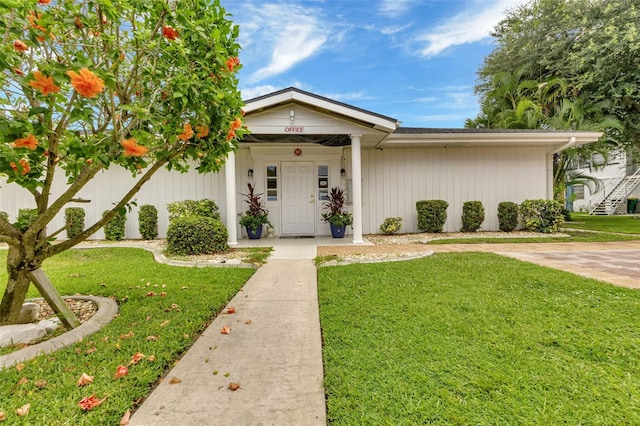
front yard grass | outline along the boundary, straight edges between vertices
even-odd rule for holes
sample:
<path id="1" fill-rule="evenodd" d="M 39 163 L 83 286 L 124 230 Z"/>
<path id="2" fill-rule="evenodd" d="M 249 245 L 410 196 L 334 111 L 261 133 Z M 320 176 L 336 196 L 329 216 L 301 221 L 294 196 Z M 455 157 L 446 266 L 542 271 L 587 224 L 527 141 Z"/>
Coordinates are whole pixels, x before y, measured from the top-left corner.
<path id="1" fill-rule="evenodd" d="M 109 248 L 110 249 L 71 250 L 46 261 L 43 268 L 62 295 L 89 294 L 115 298 L 120 306 L 119 315 L 99 332 L 70 347 L 25 363 L 21 371 L 13 367 L 0 371 L 0 411 L 6 412 L 8 424 L 57 425 L 117 425 L 125 411 L 133 408 L 150 392 L 152 387 L 165 371 L 176 363 L 182 353 L 192 345 L 198 335 L 252 275 L 255 270 L 246 268 L 196 268 L 169 266 L 156 263 L 151 253 L 141 249 Z M 106 401 L 90 411 L 83 412 L 77 404 L 82 398 L 93 394 Z M 84 387 L 75 385 L 83 372 L 94 377 L 94 382 Z M 16 417 L 15 410 L 27 403 L 31 404 L 30 414 L 21 419 Z M 119 379 L 113 378 L 119 365 L 129 366 L 129 374 Z M 4 292 L 6 284 L 6 272 L 3 267 L 0 271 L 0 292 Z M 136 351 L 144 354 L 145 358 L 133 365 L 128 365 Z M 0 263 L 6 263 L 6 250 L 0 250 Z M 32 287 L 29 296 L 38 297 L 37 292 Z"/>
<path id="2" fill-rule="evenodd" d="M 324 344 L 323 352 L 329 423 L 337 425 L 370 424 L 382 425 L 401 424 L 640 424 L 640 365 L 637 360 L 640 349 L 640 293 L 566 273 L 486 253 L 446 253 L 414 261 L 319 268 L 320 310 Z"/>
<path id="3" fill-rule="evenodd" d="M 625 235 L 602 232 L 595 233 L 576 229 L 569 231 L 562 231 L 563 235 L 567 233 L 568 237 L 543 234 L 539 237 L 529 237 L 525 238 L 511 237 L 485 238 L 480 232 L 477 238 L 446 238 L 429 241 L 428 244 L 469 244 L 492 243 L 496 244 L 505 243 L 547 243 L 570 242 L 606 242 L 639 240 L 640 236 L 636 235 Z"/>
<path id="4" fill-rule="evenodd" d="M 640 220 L 637 216 L 629 215 L 595 216 L 597 215 L 590 216 L 588 213 L 580 212 L 571 213 L 572 221 L 564 223 L 562 226 L 565 228 L 569 228 L 609 232 L 613 232 L 631 234 L 636 234 L 640 235 Z"/>

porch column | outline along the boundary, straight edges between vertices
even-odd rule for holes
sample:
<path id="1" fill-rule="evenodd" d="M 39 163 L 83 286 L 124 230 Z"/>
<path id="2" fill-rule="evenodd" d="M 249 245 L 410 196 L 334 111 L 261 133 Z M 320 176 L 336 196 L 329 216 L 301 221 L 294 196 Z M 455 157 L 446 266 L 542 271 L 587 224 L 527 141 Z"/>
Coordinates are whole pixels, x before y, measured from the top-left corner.
<path id="1" fill-rule="evenodd" d="M 231 150 L 228 154 L 225 164 L 226 204 L 226 224 L 228 232 L 228 245 L 238 245 L 237 236 L 237 229 L 238 227 L 236 222 L 237 218 L 236 203 L 236 185 L 235 152 Z"/>
<path id="2" fill-rule="evenodd" d="M 353 238 L 353 244 L 363 243 L 362 230 L 362 183 L 361 160 L 361 134 L 350 134 L 352 153 L 352 188 Z"/>

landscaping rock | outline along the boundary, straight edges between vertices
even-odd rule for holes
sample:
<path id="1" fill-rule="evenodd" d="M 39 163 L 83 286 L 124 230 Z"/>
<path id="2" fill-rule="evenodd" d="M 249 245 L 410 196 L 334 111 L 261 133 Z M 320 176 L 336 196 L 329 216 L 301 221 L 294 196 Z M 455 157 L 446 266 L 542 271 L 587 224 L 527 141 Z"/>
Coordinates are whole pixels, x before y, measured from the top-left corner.
<path id="1" fill-rule="evenodd" d="M 40 305 L 36 303 L 30 302 L 23 303 L 23 304 L 17 320 L 17 324 L 27 324 L 35 322 L 38 318 L 40 313 Z"/>
<path id="2" fill-rule="evenodd" d="M 21 324 L 9 325 L 0 327 L 0 347 L 3 347 L 18 344 L 27 344 L 44 337 L 49 333 L 57 329 L 60 325 L 60 320 L 57 318 L 53 318 L 48 320 L 43 320 L 35 324 Z"/>

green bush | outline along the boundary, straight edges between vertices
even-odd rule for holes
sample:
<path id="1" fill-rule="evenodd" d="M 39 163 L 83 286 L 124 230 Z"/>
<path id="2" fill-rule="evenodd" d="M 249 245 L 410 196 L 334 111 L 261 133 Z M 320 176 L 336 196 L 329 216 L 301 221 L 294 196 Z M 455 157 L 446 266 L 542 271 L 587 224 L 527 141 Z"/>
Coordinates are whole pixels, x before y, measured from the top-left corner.
<path id="1" fill-rule="evenodd" d="M 498 219 L 499 227 L 500 231 L 507 232 L 511 232 L 517 228 L 518 224 L 519 213 L 519 209 L 517 204 L 512 202 L 500 202 L 498 206 Z"/>
<path id="2" fill-rule="evenodd" d="M 7 221 L 8 222 L 9 220 L 9 214 L 4 211 L 1 211 L 0 209 L 0 218 L 5 218 L 3 219 Z"/>
<path id="3" fill-rule="evenodd" d="M 447 202 L 443 200 L 422 200 L 417 202 L 416 201 L 416 206 L 418 217 L 418 228 L 427 232 L 434 233 L 442 232 L 447 218 L 446 210 L 448 206 Z"/>
<path id="4" fill-rule="evenodd" d="M 462 218 L 462 223 L 461 232 L 476 232 L 481 226 L 484 221 L 485 217 L 485 211 L 481 201 L 468 201 L 463 203 Z"/>
<path id="5" fill-rule="evenodd" d="M 118 241 L 123 239 L 125 234 L 126 215 L 123 213 L 119 213 L 110 220 L 104 227 L 104 232 L 106 240 L 113 241 Z M 109 211 L 105 211 L 102 216 L 104 217 Z"/>
<path id="6" fill-rule="evenodd" d="M 561 225 L 564 221 L 563 208 L 562 204 L 556 200 L 547 200 L 541 199 L 539 200 L 526 200 L 521 204 L 520 209 L 525 229 L 528 231 L 544 233 L 554 233 L 558 232 Z"/>
<path id="7" fill-rule="evenodd" d="M 201 200 L 187 200 L 170 203 L 166 206 L 169 212 L 169 220 L 170 222 L 180 217 L 193 216 L 207 217 L 215 219 L 220 219 L 220 215 L 218 211 L 218 206 L 213 200 L 207 199 L 203 199 Z"/>
<path id="8" fill-rule="evenodd" d="M 208 254 L 228 251 L 229 248 L 227 243 L 228 233 L 224 224 L 218 219 L 208 217 L 188 216 L 175 218 L 171 221 L 167 233 L 167 250 L 170 254 L 185 255 L 189 255 Z"/>
<path id="9" fill-rule="evenodd" d="M 384 234 L 390 235 L 395 233 L 399 231 L 402 227 L 402 217 L 390 217 L 385 219 L 383 223 L 379 226 L 380 231 Z"/>
<path id="10" fill-rule="evenodd" d="M 27 230 L 31 224 L 35 221 L 38 215 L 37 209 L 19 209 L 15 225 L 19 230 L 23 232 Z"/>
<path id="11" fill-rule="evenodd" d="M 67 238 L 71 239 L 84 231 L 85 227 L 85 210 L 81 207 L 69 207 L 65 209 L 65 229 L 66 227 Z"/>
<path id="12" fill-rule="evenodd" d="M 139 229 L 142 239 L 147 240 L 151 240 L 155 239 L 158 235 L 158 212 L 156 208 L 152 205 L 141 205 L 138 218 L 139 224 Z"/>

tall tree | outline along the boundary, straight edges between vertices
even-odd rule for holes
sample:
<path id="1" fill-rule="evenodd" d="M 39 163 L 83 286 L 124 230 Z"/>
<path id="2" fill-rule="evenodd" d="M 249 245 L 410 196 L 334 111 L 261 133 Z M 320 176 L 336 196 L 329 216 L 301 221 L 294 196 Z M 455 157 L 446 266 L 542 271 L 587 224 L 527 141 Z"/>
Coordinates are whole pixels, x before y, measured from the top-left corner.
<path id="1" fill-rule="evenodd" d="M 564 80 L 572 92 L 567 92 L 567 100 L 575 104 L 578 96 L 582 105 L 601 105 L 605 115 L 609 114 L 616 117 L 623 126 L 607 129 L 607 137 L 627 145 L 638 145 L 640 141 L 640 3 L 636 0 L 533 0 L 508 11 L 505 19 L 499 23 L 492 34 L 497 47 L 486 57 L 483 65 L 479 71 L 480 81 L 476 89 L 482 97 L 487 96 L 494 88 L 495 78 L 497 74 L 521 72 L 521 80 L 534 80 L 545 82 L 560 78 Z"/>
<path id="2" fill-rule="evenodd" d="M 201 173 L 219 170 L 228 151 L 237 148 L 236 138 L 245 132 L 240 118 L 242 102 L 237 86 L 238 30 L 217 0 L 1 0 L 0 5 L 0 29 L 1 33 L 0 78 L 2 89 L 0 96 L 0 173 L 9 185 L 19 185 L 31 195 L 36 215 L 28 224 L 13 224 L 0 214 L 0 241 L 9 244 L 7 263 L 8 281 L 0 306 L 0 325 L 15 322 L 30 283 L 31 272 L 39 268 L 44 260 L 74 246 L 95 232 L 122 210 L 155 172 L 163 167 L 184 171 L 195 161 Z M 62 230 L 47 230 L 47 225 L 98 172 L 112 166 L 122 167 L 132 172 L 131 188 L 105 217 L 88 226 L 85 231 L 63 242 L 51 244 L 52 238 Z M 64 193 L 55 197 L 50 194 L 55 182 L 61 179 L 69 181 Z"/>

